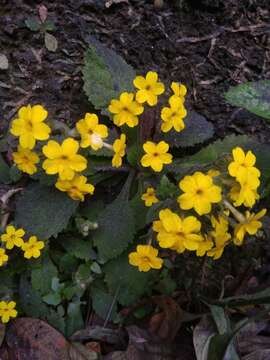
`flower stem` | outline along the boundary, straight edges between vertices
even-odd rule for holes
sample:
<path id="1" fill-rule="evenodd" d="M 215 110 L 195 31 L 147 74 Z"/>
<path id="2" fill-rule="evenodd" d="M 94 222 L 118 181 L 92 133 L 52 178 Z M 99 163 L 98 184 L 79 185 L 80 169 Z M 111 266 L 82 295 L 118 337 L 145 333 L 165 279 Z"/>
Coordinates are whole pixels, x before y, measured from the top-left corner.
<path id="1" fill-rule="evenodd" d="M 244 223 L 246 220 L 243 214 L 238 211 L 229 201 L 225 200 L 223 200 L 223 203 L 226 208 L 231 211 L 231 212 L 234 216 L 240 223 Z"/>

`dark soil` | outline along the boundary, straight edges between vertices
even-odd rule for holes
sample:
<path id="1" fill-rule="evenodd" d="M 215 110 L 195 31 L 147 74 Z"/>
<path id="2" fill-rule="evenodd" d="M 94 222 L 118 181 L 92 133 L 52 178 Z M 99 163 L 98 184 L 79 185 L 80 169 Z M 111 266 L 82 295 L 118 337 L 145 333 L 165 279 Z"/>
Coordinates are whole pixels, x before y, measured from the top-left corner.
<path id="1" fill-rule="evenodd" d="M 77 120 L 90 108 L 82 88 L 83 84 L 80 70 L 83 64 L 83 55 L 89 41 L 90 34 L 96 36 L 99 40 L 119 53 L 142 74 L 151 69 L 157 70 L 163 81 L 180 81 L 188 85 L 189 92 L 188 100 L 189 106 L 205 116 L 215 124 L 216 137 L 223 137 L 229 133 L 241 133 L 254 134 L 262 141 L 267 141 L 270 135 L 270 127 L 262 120 L 241 110 L 233 108 L 224 102 L 223 93 L 231 86 L 247 81 L 270 78 L 270 6 L 268 0 L 204 0 L 164 1 L 164 5 L 161 9 L 154 6 L 153 1 L 127 1 L 105 8 L 106 0 L 59 0 L 55 1 L 13 0 L 1 0 L 0 19 L 0 53 L 7 55 L 9 62 L 9 70 L 0 70 L 0 88 L 1 130 L 5 127 L 22 105 L 29 103 L 41 103 L 50 111 L 50 116 L 69 123 Z M 33 16 L 38 16 L 38 7 L 41 3 L 48 8 L 49 17 L 54 23 L 56 28 L 53 33 L 58 41 L 58 48 L 55 53 L 49 52 L 44 45 L 44 35 L 39 32 L 32 32 L 25 25 L 25 20 Z M 182 4 L 181 8 L 175 5 Z"/>

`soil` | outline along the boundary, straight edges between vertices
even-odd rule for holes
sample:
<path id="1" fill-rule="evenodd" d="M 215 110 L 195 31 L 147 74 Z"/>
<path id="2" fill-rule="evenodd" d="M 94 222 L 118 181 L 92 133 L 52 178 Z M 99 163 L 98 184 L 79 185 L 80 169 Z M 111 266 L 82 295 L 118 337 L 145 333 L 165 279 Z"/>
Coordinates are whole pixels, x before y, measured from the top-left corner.
<path id="1" fill-rule="evenodd" d="M 163 81 L 180 81 L 187 84 L 189 92 L 188 99 L 189 107 L 200 113 L 214 123 L 216 137 L 223 137 L 230 133 L 253 134 L 263 141 L 268 141 L 270 134 L 270 127 L 261 119 L 242 110 L 227 105 L 222 95 L 228 88 L 242 82 L 270 78 L 270 8 L 268 0 L 202 0 L 198 1 L 190 0 L 165 1 L 162 8 L 154 6 L 154 1 L 100 0 L 59 0 L 55 1 L 13 0 L 2 0 L 0 12 L 0 54 L 6 55 L 9 61 L 8 70 L 0 70 L 0 100 L 1 118 L 0 131 L 5 128 L 21 106 L 28 103 L 41 103 L 49 110 L 50 116 L 68 123 L 76 122 L 90 108 L 83 90 L 83 84 L 80 71 L 83 64 L 83 55 L 92 34 L 106 45 L 116 50 L 141 74 L 151 69 L 157 71 Z M 48 51 L 44 44 L 44 33 L 30 31 L 25 24 L 25 20 L 38 15 L 38 7 L 42 4 L 48 8 L 48 18 L 54 22 L 56 30 L 51 33 L 58 39 L 58 47 L 55 53 Z"/>

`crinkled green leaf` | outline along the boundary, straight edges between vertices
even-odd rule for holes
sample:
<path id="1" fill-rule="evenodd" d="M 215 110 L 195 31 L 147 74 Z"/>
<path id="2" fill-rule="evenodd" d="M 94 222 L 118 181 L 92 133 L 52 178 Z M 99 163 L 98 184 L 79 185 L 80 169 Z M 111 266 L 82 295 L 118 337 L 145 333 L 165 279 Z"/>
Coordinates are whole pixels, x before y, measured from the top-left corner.
<path id="1" fill-rule="evenodd" d="M 84 239 L 77 237 L 69 235 L 63 236 L 62 235 L 60 239 L 62 245 L 69 254 L 73 255 L 78 258 L 84 260 L 95 259 L 96 255 L 94 251 L 92 246 L 92 242 L 88 238 Z"/>
<path id="2" fill-rule="evenodd" d="M 176 132 L 175 130 L 172 130 L 167 133 L 162 133 L 159 140 L 163 140 L 169 143 L 170 146 L 178 148 L 181 147 L 190 147 L 208 140 L 214 135 L 214 129 L 213 125 L 202 116 L 194 111 L 190 111 L 184 119 L 184 122 L 186 126 L 185 129 L 180 132 Z"/>
<path id="3" fill-rule="evenodd" d="M 49 305 L 57 306 L 58 305 L 61 303 L 61 297 L 59 293 L 50 293 L 42 297 L 43 301 Z"/>
<path id="4" fill-rule="evenodd" d="M 112 295 L 111 295 L 100 289 L 93 287 L 91 290 L 92 301 L 92 305 L 95 312 L 103 319 L 108 319 L 106 320 L 111 321 L 116 318 L 117 312 L 117 308 L 116 307 L 117 303 Z"/>
<path id="5" fill-rule="evenodd" d="M 113 98 L 117 98 L 122 91 L 133 91 L 132 81 L 135 77 L 135 73 L 132 67 L 125 62 L 122 57 L 117 54 L 112 50 L 103 45 L 92 37 L 90 40 L 91 44 L 85 55 L 85 65 L 83 69 L 84 90 L 87 95 L 90 102 L 94 105 L 96 109 L 106 109 Z"/>
<path id="6" fill-rule="evenodd" d="M 230 88 L 228 92 L 225 95 L 226 100 L 232 105 L 244 108 L 249 111 L 270 121 L 270 80 L 261 80 L 256 82 L 249 82 Z"/>
<path id="7" fill-rule="evenodd" d="M 172 182 L 169 179 L 166 175 L 163 175 L 157 187 L 156 194 L 159 200 L 164 200 L 170 197 L 172 198 L 176 197 L 178 191 L 178 187 Z"/>
<path id="8" fill-rule="evenodd" d="M 146 226 L 146 216 L 149 208 L 145 206 L 144 202 L 141 198 L 142 193 L 139 191 L 138 192 L 132 199 L 131 198 L 130 205 L 133 210 L 135 221 L 136 232 L 142 229 Z"/>
<path id="9" fill-rule="evenodd" d="M 51 291 L 52 283 L 53 278 L 57 277 L 58 273 L 58 272 L 56 267 L 51 260 L 48 254 L 44 254 L 35 264 L 33 269 L 31 273 L 31 282 L 33 289 L 42 295 L 48 294 Z"/>
<path id="10" fill-rule="evenodd" d="M 98 218 L 98 228 L 93 236 L 95 245 L 97 246 L 99 255 L 105 259 L 111 259 L 121 254 L 133 240 L 135 231 L 135 224 L 134 213 L 128 201 L 119 196 L 111 204 L 107 205 L 103 211 L 100 214 Z"/>
<path id="11" fill-rule="evenodd" d="M 4 160 L 1 154 L 0 155 L 0 183 L 2 183 L 6 184 L 10 182 L 10 171 L 9 167 Z"/>
<path id="12" fill-rule="evenodd" d="M 77 209 L 78 202 L 71 200 L 66 194 L 55 189 L 37 184 L 30 184 L 27 188 L 16 204 L 15 223 L 26 230 L 30 234 L 36 235 L 40 239 L 47 239 L 58 234 L 60 232 L 65 229 L 71 217 Z"/>
<path id="13" fill-rule="evenodd" d="M 117 296 L 117 299 L 120 304 L 126 306 L 133 304 L 142 296 L 148 292 L 151 288 L 151 279 L 152 275 L 151 272 L 146 272 L 148 273 L 138 271 L 138 268 L 130 265 L 128 261 L 128 253 L 126 252 L 119 257 L 108 262 L 104 267 L 105 277 L 105 281 L 107 282 L 110 293 L 113 296 Z"/>

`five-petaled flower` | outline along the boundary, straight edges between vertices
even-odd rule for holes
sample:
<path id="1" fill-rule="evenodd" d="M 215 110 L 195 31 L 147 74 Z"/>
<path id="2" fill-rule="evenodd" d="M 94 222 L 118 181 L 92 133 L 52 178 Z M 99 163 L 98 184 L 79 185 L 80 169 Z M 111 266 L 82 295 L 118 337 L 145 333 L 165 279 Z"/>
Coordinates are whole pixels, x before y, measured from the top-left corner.
<path id="1" fill-rule="evenodd" d="M 13 226 L 12 225 L 8 225 L 6 228 L 5 233 L 1 235 L 1 241 L 5 243 L 5 247 L 10 250 L 11 248 L 12 250 L 14 246 L 20 247 L 24 244 L 23 237 L 25 235 L 25 231 L 22 229 L 17 229 Z"/>
<path id="2" fill-rule="evenodd" d="M 94 189 L 95 189 L 93 185 L 87 183 L 87 179 L 85 176 L 81 175 L 75 175 L 73 179 L 68 181 L 69 180 L 64 180 L 58 179 L 58 180 L 55 185 L 57 189 L 61 190 L 59 191 L 67 192 L 70 197 L 74 200 L 77 200 L 84 201 L 85 195 L 88 194 L 92 195 L 94 193 Z"/>
<path id="3" fill-rule="evenodd" d="M 138 115 L 142 114 L 144 110 L 143 106 L 137 102 L 134 98 L 134 94 L 132 93 L 123 92 L 120 96 L 119 100 L 113 99 L 110 104 L 108 108 L 109 112 L 114 113 L 113 120 L 114 124 L 118 126 L 122 126 L 122 125 L 126 124 L 130 127 L 138 126 Z"/>
<path id="4" fill-rule="evenodd" d="M 187 113 L 182 101 L 180 97 L 173 96 L 169 98 L 169 103 L 170 107 L 164 107 L 161 112 L 161 118 L 162 120 L 161 129 L 163 132 L 167 132 L 171 130 L 173 128 L 178 132 L 179 132 L 185 128 L 185 125 L 183 119 L 186 115 Z"/>
<path id="5" fill-rule="evenodd" d="M 31 236 L 27 242 L 23 242 L 25 243 L 21 247 L 24 252 L 24 257 L 27 259 L 34 258 L 38 258 L 41 254 L 40 250 L 44 248 L 45 245 L 43 241 L 39 241 L 36 236 Z"/>
<path id="6" fill-rule="evenodd" d="M 20 170 L 30 175 L 32 175 L 37 172 L 37 168 L 36 165 L 39 161 L 39 156 L 34 152 L 29 149 L 18 146 L 18 148 L 17 152 L 13 152 L 12 155 L 13 159 L 19 170 Z"/>
<path id="7" fill-rule="evenodd" d="M 157 104 L 157 96 L 162 94 L 165 90 L 164 84 L 158 81 L 158 76 L 157 72 L 149 71 L 146 75 L 145 79 L 143 76 L 138 76 L 134 79 L 133 83 L 134 85 L 138 90 L 136 94 L 136 99 L 140 104 L 147 102 L 149 106 L 153 106 Z"/>
<path id="8" fill-rule="evenodd" d="M 141 158 L 141 165 L 144 167 L 151 167 L 155 172 L 159 172 L 162 171 L 164 164 L 170 164 L 172 161 L 172 155 L 168 153 L 169 147 L 169 146 L 166 142 L 162 141 L 157 144 L 153 142 L 149 141 L 147 141 L 147 142 L 143 144 L 143 148 L 146 154 Z"/>
<path id="9" fill-rule="evenodd" d="M 0 315 L 2 323 L 4 323 L 4 324 L 9 322 L 10 318 L 15 318 L 17 315 L 17 310 L 15 309 L 16 305 L 17 304 L 13 301 L 8 301 L 10 302 L 4 301 L 0 301 Z"/>
<path id="10" fill-rule="evenodd" d="M 233 240 L 236 245 L 242 245 L 246 233 L 247 233 L 251 235 L 255 235 L 257 232 L 262 226 L 262 222 L 257 220 L 262 218 L 266 213 L 267 209 L 262 209 L 261 211 L 256 214 L 246 211 L 245 217 L 244 221 L 236 225 L 234 232 L 234 236 L 235 236 Z"/>
<path id="11" fill-rule="evenodd" d="M 5 249 L 1 248 L 0 249 L 0 267 L 4 265 L 8 260 L 9 257 L 8 256 L 6 253 Z"/>
<path id="12" fill-rule="evenodd" d="M 162 267 L 163 261 L 162 259 L 158 257 L 158 250 L 153 247 L 150 245 L 138 245 L 136 249 L 136 252 L 133 252 L 129 254 L 129 263 L 134 266 L 137 266 L 139 269 L 139 271 L 146 272 L 148 272 L 151 268 L 155 269 L 159 269 Z"/>
<path id="13" fill-rule="evenodd" d="M 235 177 L 237 181 L 241 182 L 245 181 L 246 177 L 249 176 L 251 183 L 253 179 L 256 183 L 258 177 L 260 176 L 260 171 L 255 167 L 254 166 L 256 162 L 256 158 L 252 151 L 248 151 L 246 155 L 243 150 L 239 147 L 235 147 L 232 152 L 234 161 L 231 162 L 228 167 L 229 174 L 233 177 Z"/>
<path id="14" fill-rule="evenodd" d="M 185 218 L 182 218 L 177 214 L 173 212 L 169 209 L 164 209 L 159 212 L 159 220 L 153 222 L 153 230 L 157 232 L 157 239 L 160 247 L 165 248 L 170 248 L 177 251 L 178 253 L 182 253 L 186 249 L 191 250 L 197 250 L 201 241 L 203 241 L 203 237 L 199 234 L 201 227 L 201 223 L 193 216 L 189 216 Z"/>
<path id="15" fill-rule="evenodd" d="M 122 159 L 125 155 L 126 143 L 126 136 L 125 134 L 121 134 L 120 138 L 115 140 L 112 147 L 113 147 L 114 156 L 113 157 L 112 162 L 112 166 L 117 168 L 121 166 L 122 164 Z"/>
<path id="16" fill-rule="evenodd" d="M 85 170 L 87 166 L 87 160 L 82 156 L 77 153 L 79 149 L 79 142 L 71 138 L 66 138 L 61 145 L 54 140 L 50 140 L 47 145 L 43 146 L 43 152 L 47 159 L 43 163 L 43 168 L 47 174 L 51 175 L 55 174 L 59 174 L 59 178 L 62 180 L 70 180 L 74 177 L 75 173 Z"/>
<path id="17" fill-rule="evenodd" d="M 29 105 L 21 108 L 18 113 L 18 118 L 14 119 L 12 122 L 10 131 L 14 136 L 19 137 L 19 141 L 20 145 L 24 148 L 33 149 L 37 140 L 47 140 L 49 137 L 51 131 L 50 127 L 46 124 L 44 122 L 48 114 L 46 110 L 40 105 L 36 105 L 32 107 Z"/>
<path id="18" fill-rule="evenodd" d="M 185 96 L 187 92 L 187 90 L 186 86 L 177 82 L 172 82 L 171 84 L 171 88 L 174 94 L 173 97 L 177 97 L 181 99 L 183 103 L 185 100 Z"/>
<path id="19" fill-rule="evenodd" d="M 86 113 L 85 118 L 80 120 L 76 123 L 76 127 L 81 137 L 81 141 L 80 145 L 82 148 L 86 148 L 90 146 L 93 150 L 97 150 L 103 147 L 103 139 L 108 137 L 108 130 L 106 126 L 102 124 L 99 124 L 99 120 L 96 114 L 88 113 Z"/>
<path id="20" fill-rule="evenodd" d="M 155 189 L 153 187 L 149 187 L 145 190 L 147 191 L 143 194 L 142 193 L 141 199 L 145 202 L 145 206 L 148 207 L 150 207 L 151 206 L 159 201 L 157 197 L 156 196 Z"/>
<path id="21" fill-rule="evenodd" d="M 185 176 L 179 183 L 179 188 L 185 193 L 178 197 L 178 201 L 181 209 L 188 210 L 194 208 L 196 212 L 200 215 L 206 214 L 210 213 L 212 207 L 211 204 L 220 202 L 222 198 L 221 191 L 221 187 L 214 185 L 212 177 L 204 174 L 200 172 L 196 172 L 191 176 Z"/>

